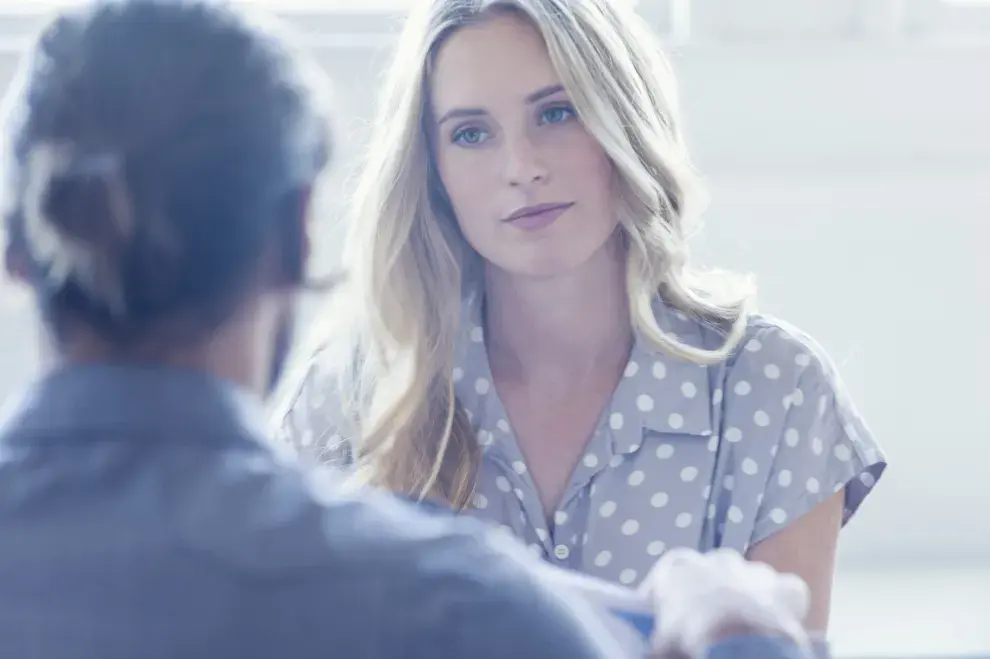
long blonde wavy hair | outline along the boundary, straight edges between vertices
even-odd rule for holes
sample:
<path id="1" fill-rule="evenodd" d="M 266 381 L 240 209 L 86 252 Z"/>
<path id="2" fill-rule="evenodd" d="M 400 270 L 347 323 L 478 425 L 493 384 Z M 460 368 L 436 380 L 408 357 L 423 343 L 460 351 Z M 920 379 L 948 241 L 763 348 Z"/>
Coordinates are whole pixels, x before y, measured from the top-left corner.
<path id="1" fill-rule="evenodd" d="M 518 12 L 541 31 L 553 62 L 582 122 L 610 157 L 618 179 L 617 212 L 628 255 L 627 285 L 633 328 L 653 347 L 671 356 L 700 363 L 716 363 L 734 349 L 745 332 L 753 291 L 747 279 L 689 268 L 687 242 L 700 193 L 680 132 L 676 84 L 670 67 L 646 24 L 621 0 L 432 0 L 419 4 L 408 17 L 386 78 L 366 163 L 356 189 L 343 261 L 349 275 L 349 288 L 336 297 L 318 336 L 320 359 L 339 379 L 338 391 L 345 414 L 355 422 L 355 480 L 416 497 L 440 499 L 460 509 L 470 504 L 481 454 L 471 423 L 456 399 L 452 371 L 459 337 L 462 299 L 479 285 L 477 256 L 462 237 L 431 156 L 428 84 L 437 50 L 454 31 L 498 12 Z M 725 343 L 714 352 L 686 344 L 661 329 L 652 309 L 658 294 L 669 306 L 724 331 Z"/>

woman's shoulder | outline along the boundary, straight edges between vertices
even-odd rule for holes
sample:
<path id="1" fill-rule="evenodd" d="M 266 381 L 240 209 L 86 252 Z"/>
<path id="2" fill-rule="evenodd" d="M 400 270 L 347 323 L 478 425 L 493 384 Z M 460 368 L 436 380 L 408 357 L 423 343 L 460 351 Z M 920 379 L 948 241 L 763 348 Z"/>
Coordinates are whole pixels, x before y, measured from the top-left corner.
<path id="1" fill-rule="evenodd" d="M 761 314 L 754 314 L 748 320 L 745 334 L 728 359 L 728 370 L 737 376 L 760 375 L 756 382 L 769 382 L 782 381 L 786 383 L 809 382 L 809 380 L 835 378 L 837 374 L 834 362 L 819 342 L 803 330 L 781 319 Z"/>
<path id="2" fill-rule="evenodd" d="M 722 542 L 740 546 L 762 540 L 837 492 L 846 490 L 844 520 L 849 520 L 875 485 L 887 465 L 882 451 L 849 394 L 831 357 L 813 337 L 784 321 L 766 316 L 754 316 L 748 323 L 746 334 L 713 381 L 720 392 L 718 410 L 721 442 L 726 448 L 726 471 L 735 483 L 729 497 L 728 522 Z M 753 525 L 746 529 L 743 519 Z"/>
<path id="3" fill-rule="evenodd" d="M 325 464 L 347 463 L 350 459 L 350 441 L 356 433 L 356 425 L 348 421 L 347 400 L 342 389 L 343 378 L 326 349 L 319 348 L 311 351 L 290 365 L 276 393 L 272 398 L 274 402 L 270 409 L 271 436 L 276 441 L 294 449 L 304 461 Z"/>
<path id="4" fill-rule="evenodd" d="M 646 393 L 653 397 L 678 399 L 678 388 L 691 400 L 681 402 L 681 407 L 689 406 L 698 418 L 695 427 L 708 428 L 718 425 L 730 428 L 730 437 L 738 433 L 738 428 L 749 428 L 748 436 L 762 435 L 770 442 L 787 419 L 794 416 L 794 408 L 823 395 L 845 402 L 847 395 L 833 362 L 821 345 L 807 333 L 785 321 L 770 316 L 754 314 L 748 317 L 741 337 L 722 360 L 701 368 L 689 361 L 664 354 L 656 348 L 635 354 L 637 363 L 631 366 L 634 375 L 643 361 L 655 360 L 650 366 L 654 377 L 641 378 L 641 387 L 651 388 Z M 729 331 L 663 305 L 656 316 L 661 329 L 688 346 L 712 352 L 724 350 Z M 685 414 L 679 414 L 687 425 L 692 425 Z"/>
<path id="5" fill-rule="evenodd" d="M 806 383 L 811 379 L 829 380 L 837 378 L 834 363 L 825 350 L 813 337 L 801 329 L 779 318 L 762 314 L 752 314 L 747 317 L 744 331 L 740 339 L 730 349 L 724 361 L 715 365 L 714 369 L 723 371 L 729 378 L 742 379 L 747 383 L 738 388 L 749 393 L 772 392 L 787 384 L 793 385 L 799 380 Z M 729 328 L 687 315 L 658 300 L 654 307 L 659 327 L 690 347 L 711 351 L 722 351 L 730 334 Z M 718 392 L 717 398 L 732 396 L 732 391 Z"/>
<path id="6" fill-rule="evenodd" d="M 785 321 L 770 316 L 754 315 L 748 321 L 746 330 L 742 338 L 716 372 L 713 383 L 723 425 L 730 429 L 749 428 L 750 436 L 767 435 L 770 441 L 785 431 L 784 426 L 798 417 L 806 404 L 819 407 L 834 406 L 844 409 L 851 406 L 846 389 L 832 359 L 821 345 L 807 333 Z"/>

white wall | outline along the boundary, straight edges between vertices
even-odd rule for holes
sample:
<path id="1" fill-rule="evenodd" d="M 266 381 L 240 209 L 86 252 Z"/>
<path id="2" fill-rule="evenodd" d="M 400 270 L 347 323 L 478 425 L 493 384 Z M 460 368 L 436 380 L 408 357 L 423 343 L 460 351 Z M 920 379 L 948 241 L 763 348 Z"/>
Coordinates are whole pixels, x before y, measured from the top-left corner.
<path id="1" fill-rule="evenodd" d="M 990 557 L 990 487 L 986 478 L 990 449 L 985 429 L 990 422 L 985 375 L 990 367 L 990 349 L 982 338 L 990 317 L 984 300 L 990 291 L 986 249 L 990 199 L 990 91 L 981 83 L 990 72 L 990 51 L 971 52 L 929 47 L 794 46 L 786 50 L 760 49 L 686 53 L 681 62 L 692 132 L 702 168 L 710 174 L 714 201 L 703 253 L 714 261 L 759 273 L 765 308 L 803 326 L 819 338 L 839 362 L 868 419 L 890 452 L 892 469 L 845 539 L 847 556 L 889 561 L 934 556 L 974 560 Z"/>
<path id="2" fill-rule="evenodd" d="M 758 273 L 764 310 L 787 318 L 815 335 L 837 360 L 865 415 L 890 453 L 892 467 L 845 537 L 842 561 L 850 567 L 920 561 L 945 565 L 990 560 L 990 406 L 986 402 L 990 349 L 984 337 L 990 323 L 987 242 L 990 232 L 990 47 L 942 37 L 980 23 L 946 14 L 927 0 L 904 2 L 901 13 L 886 14 L 888 0 L 730 0 L 697 1 L 694 39 L 674 53 L 683 83 L 688 129 L 699 165 L 710 181 L 714 202 L 697 252 L 704 261 Z M 339 165 L 324 207 L 329 218 L 339 212 L 344 175 L 357 154 L 372 107 L 373 73 L 384 58 L 371 49 L 366 35 L 384 29 L 382 21 L 362 16 L 305 18 L 311 34 L 326 28 L 345 33 L 345 40 L 324 40 L 319 57 L 338 86 Z M 0 398 L 29 373 L 33 363 L 25 309 L 2 316 L 0 339 L 3 346 Z M 14 55 L 0 57 L 0 80 L 9 75 Z M 335 253 L 334 236 L 326 233 L 323 248 L 327 260 Z M 644 2 L 646 11 L 663 21 L 663 5 Z"/>

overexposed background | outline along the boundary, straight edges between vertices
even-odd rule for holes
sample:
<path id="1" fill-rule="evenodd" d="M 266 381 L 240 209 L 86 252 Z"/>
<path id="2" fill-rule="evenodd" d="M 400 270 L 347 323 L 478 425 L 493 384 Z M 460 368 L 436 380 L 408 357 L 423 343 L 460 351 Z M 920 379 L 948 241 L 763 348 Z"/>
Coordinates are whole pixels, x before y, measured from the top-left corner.
<path id="1" fill-rule="evenodd" d="M 786 318 L 815 336 L 833 355 L 864 414 L 890 455 L 891 469 L 843 537 L 834 619 L 835 653 L 853 657 L 990 655 L 990 448 L 988 305 L 990 286 L 990 0 L 639 0 L 638 7 L 668 42 L 681 79 L 688 134 L 700 169 L 708 178 L 713 202 L 696 249 L 705 262 L 757 273 L 764 311 Z M 372 112 L 377 75 L 405 5 L 404 0 L 271 0 L 271 4 L 297 25 L 336 84 L 338 163 L 321 204 L 328 230 L 321 235 L 322 265 L 331 266 L 338 246 L 332 222 L 346 202 L 347 178 L 356 164 Z M 37 367 L 30 311 L 5 283 L 0 296 L 0 340 L 3 346 L 0 400 Z M 0 84 L 6 84 L 24 41 L 37 26 L 47 2 L 0 0 Z"/>

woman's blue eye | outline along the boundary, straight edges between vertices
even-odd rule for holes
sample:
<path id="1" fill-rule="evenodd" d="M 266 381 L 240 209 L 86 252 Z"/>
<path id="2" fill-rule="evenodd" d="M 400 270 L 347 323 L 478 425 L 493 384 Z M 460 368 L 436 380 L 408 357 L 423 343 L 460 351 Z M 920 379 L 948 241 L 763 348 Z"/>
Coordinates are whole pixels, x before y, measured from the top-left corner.
<path id="1" fill-rule="evenodd" d="M 568 107 L 554 107 L 544 110 L 541 114 L 541 118 L 544 123 L 553 124 L 562 122 L 570 119 L 576 116 L 574 110 Z"/>
<path id="2" fill-rule="evenodd" d="M 456 143 L 470 145 L 476 145 L 480 143 L 485 139 L 486 135 L 485 131 L 475 128 L 464 128 L 456 132 L 453 137 L 453 142 Z"/>

